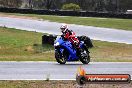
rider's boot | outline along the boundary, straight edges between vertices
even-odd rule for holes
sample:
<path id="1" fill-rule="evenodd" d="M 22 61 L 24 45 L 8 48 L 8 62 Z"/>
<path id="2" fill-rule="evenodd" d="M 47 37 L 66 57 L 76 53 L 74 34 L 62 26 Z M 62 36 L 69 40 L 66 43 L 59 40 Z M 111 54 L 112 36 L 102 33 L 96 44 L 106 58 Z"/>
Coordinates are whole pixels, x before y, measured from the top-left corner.
<path id="1" fill-rule="evenodd" d="M 82 49 L 80 47 L 76 47 L 77 55 L 79 58 L 81 55 Z"/>

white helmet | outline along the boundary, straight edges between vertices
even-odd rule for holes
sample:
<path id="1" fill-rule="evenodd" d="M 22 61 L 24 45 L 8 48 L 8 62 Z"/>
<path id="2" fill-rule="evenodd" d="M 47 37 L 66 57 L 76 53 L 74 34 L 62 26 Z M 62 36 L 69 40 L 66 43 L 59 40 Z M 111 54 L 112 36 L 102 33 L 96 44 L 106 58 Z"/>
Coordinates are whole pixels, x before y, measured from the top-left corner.
<path id="1" fill-rule="evenodd" d="M 60 28 L 61 30 L 61 32 L 65 33 L 68 29 L 68 25 L 66 24 L 62 24 Z"/>

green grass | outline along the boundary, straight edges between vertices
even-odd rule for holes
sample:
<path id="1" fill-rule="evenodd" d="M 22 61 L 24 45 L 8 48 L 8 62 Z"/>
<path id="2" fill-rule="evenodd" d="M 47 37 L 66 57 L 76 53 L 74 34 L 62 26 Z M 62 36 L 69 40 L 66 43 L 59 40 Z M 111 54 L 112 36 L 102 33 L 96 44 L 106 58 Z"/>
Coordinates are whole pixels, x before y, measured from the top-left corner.
<path id="1" fill-rule="evenodd" d="M 90 49 L 92 61 L 98 61 L 96 62 L 100 61 L 113 62 L 132 62 L 132 53 L 131 55 L 132 51 L 132 45 L 126 44 L 107 42 L 97 41 L 93 41 L 94 47 L 95 48 Z"/>
<path id="2" fill-rule="evenodd" d="M 54 49 L 52 45 L 44 45 L 44 47 L 42 47 L 41 42 L 41 38 L 43 34 L 41 33 L 34 32 L 30 32 L 22 30 L 14 29 L 15 28 L 10 28 L 0 27 L 0 61 L 55 61 L 54 54 Z M 132 45 L 126 44 L 113 43 L 107 42 L 97 41 L 93 41 L 94 47 L 95 48 L 90 49 L 91 62 L 92 61 L 96 62 L 94 61 L 100 62 L 98 61 L 119 62 L 132 62 Z"/>
<path id="3" fill-rule="evenodd" d="M 56 22 L 60 22 L 72 24 L 86 25 L 89 26 L 101 27 L 108 28 L 113 28 L 118 29 L 129 30 L 131 31 L 132 29 L 132 25 L 131 27 L 132 21 L 131 19 L 125 19 L 109 18 L 103 18 L 91 17 L 83 18 L 72 16 L 64 17 L 49 15 L 43 15 L 29 14 L 25 14 L 9 13 L 5 13 L 4 14 L 8 15 L 24 16 L 31 17 L 35 17 L 39 19 L 48 20 Z M 0 13 L 2 14 L 3 14 L 3 13 Z"/>
<path id="4" fill-rule="evenodd" d="M 9 61 L 11 60 L 16 61 L 20 61 L 27 60 L 25 61 L 36 60 L 34 61 L 43 60 L 51 60 L 50 57 L 51 56 L 46 56 L 50 54 L 46 54 L 45 50 L 46 51 L 48 51 L 53 50 L 53 46 L 49 45 L 44 45 L 44 47 L 42 47 L 41 40 L 42 40 L 41 38 L 43 34 L 42 33 L 32 32 L 25 31 L 12 28 L 8 28 L 0 27 L 0 60 L 2 61 L 6 60 L 4 61 Z"/>

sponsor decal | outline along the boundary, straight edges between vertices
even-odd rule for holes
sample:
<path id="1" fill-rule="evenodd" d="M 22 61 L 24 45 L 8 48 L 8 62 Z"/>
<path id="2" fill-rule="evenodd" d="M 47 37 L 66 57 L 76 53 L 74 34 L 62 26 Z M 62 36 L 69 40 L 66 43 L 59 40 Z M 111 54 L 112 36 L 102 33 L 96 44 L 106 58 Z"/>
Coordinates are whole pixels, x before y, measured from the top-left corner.
<path id="1" fill-rule="evenodd" d="M 130 83 L 131 79 L 130 75 L 128 74 L 86 74 L 85 70 L 81 67 L 78 69 L 78 72 L 76 76 L 76 80 L 79 85 L 82 85 L 86 83 Z"/>

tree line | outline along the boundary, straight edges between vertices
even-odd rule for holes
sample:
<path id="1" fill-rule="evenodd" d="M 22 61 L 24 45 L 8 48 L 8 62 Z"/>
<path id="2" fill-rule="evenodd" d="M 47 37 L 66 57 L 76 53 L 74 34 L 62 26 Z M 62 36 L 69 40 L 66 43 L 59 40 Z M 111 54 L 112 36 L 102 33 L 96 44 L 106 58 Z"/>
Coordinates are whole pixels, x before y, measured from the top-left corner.
<path id="1" fill-rule="evenodd" d="M 65 4 L 72 3 L 76 4 L 80 6 L 81 10 L 91 11 L 106 12 L 123 12 L 129 9 L 129 10 L 132 9 L 132 0 L 0 0 L 0 7 L 8 7 L 23 8 L 38 9 L 48 9 L 59 10 L 63 8 L 61 7 Z"/>

